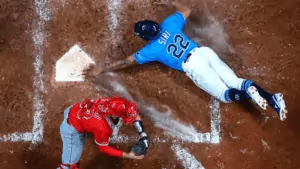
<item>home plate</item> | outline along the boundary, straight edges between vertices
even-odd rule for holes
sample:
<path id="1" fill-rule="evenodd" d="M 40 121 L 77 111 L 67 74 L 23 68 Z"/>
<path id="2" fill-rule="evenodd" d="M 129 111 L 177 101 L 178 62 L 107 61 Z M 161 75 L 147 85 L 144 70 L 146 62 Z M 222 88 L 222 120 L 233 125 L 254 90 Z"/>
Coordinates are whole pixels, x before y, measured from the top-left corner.
<path id="1" fill-rule="evenodd" d="M 81 75 L 83 70 L 89 66 L 87 65 L 94 64 L 96 63 L 91 59 L 89 55 L 82 50 L 78 45 L 74 45 L 71 49 L 56 62 L 56 75 L 55 80 L 57 81 L 64 82 L 73 81 L 71 82 L 80 81 L 84 81 L 84 79 L 82 75 Z"/>

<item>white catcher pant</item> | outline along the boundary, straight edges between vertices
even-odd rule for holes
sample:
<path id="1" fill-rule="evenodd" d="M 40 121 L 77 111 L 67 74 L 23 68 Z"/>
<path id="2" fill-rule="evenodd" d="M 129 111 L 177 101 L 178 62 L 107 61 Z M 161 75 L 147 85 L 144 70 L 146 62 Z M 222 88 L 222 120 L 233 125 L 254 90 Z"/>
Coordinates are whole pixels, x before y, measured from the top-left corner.
<path id="1" fill-rule="evenodd" d="M 196 48 L 192 50 L 191 55 L 187 62 L 182 64 L 182 67 L 186 74 L 193 80 L 196 85 L 211 95 L 223 102 L 227 102 L 225 99 L 225 91 L 229 88 L 233 88 L 241 90 L 241 86 L 244 79 L 238 78 L 235 74 L 218 56 L 213 50 L 207 47 L 199 47 L 201 48 Z"/>

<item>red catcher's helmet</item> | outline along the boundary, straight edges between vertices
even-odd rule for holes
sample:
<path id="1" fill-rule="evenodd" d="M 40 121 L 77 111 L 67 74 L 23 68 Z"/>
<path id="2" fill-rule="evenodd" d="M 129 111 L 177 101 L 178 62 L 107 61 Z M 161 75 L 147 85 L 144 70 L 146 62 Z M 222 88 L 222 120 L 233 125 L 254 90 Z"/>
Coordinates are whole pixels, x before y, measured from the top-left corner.
<path id="1" fill-rule="evenodd" d="M 127 101 L 127 100 L 123 98 L 116 97 L 114 98 L 100 99 L 96 102 L 100 105 L 97 107 L 101 110 L 100 111 L 108 115 L 112 116 L 116 116 L 123 119 L 124 123 L 128 124 L 132 124 L 135 120 L 138 114 L 138 110 L 137 106 L 134 102 L 130 101 Z"/>

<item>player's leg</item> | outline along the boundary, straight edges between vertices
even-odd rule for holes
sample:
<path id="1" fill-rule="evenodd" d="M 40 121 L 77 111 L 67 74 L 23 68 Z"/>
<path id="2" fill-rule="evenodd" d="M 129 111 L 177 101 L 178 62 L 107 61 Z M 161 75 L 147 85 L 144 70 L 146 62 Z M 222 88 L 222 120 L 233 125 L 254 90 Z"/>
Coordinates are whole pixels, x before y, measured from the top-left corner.
<path id="1" fill-rule="evenodd" d="M 211 49 L 207 47 L 202 47 L 199 49 L 204 58 L 206 56 L 209 61 L 210 66 L 215 70 L 220 77 L 228 87 L 236 88 L 237 89 L 246 91 L 249 87 L 253 86 L 256 87 L 260 95 L 268 100 L 268 98 L 272 97 L 272 95 L 267 92 L 261 88 L 261 87 L 249 80 L 238 78 L 231 68 L 219 58 L 219 56 Z"/>
<path id="2" fill-rule="evenodd" d="M 199 55 L 206 58 L 208 60 L 209 64 L 227 86 L 231 88 L 237 88 L 235 89 L 246 91 L 254 102 L 255 103 L 263 109 L 265 110 L 267 106 L 267 102 L 260 94 L 255 86 L 250 86 L 244 90 L 243 87 L 242 89 L 243 84 L 247 82 L 247 80 L 240 78 L 238 78 L 231 68 L 221 60 L 217 54 L 211 49 L 207 47 L 200 47 L 198 51 Z"/>
<path id="3" fill-rule="evenodd" d="M 242 79 L 243 78 L 238 78 L 233 71 L 229 68 L 227 64 L 225 64 L 213 50 L 207 47 L 202 47 L 199 49 L 200 51 L 203 56 L 208 58 L 210 66 L 214 69 L 227 86 L 230 87 L 236 88 L 248 92 L 254 102 L 256 102 L 261 108 L 266 109 L 267 104 L 266 103 L 266 102 L 277 112 L 280 117 L 281 120 L 284 120 L 286 118 L 286 114 L 287 112 L 283 96 L 281 93 L 271 94 L 255 83 L 250 80 Z M 260 97 L 262 97 L 266 100 L 261 100 L 263 99 Z"/>
<path id="4" fill-rule="evenodd" d="M 245 79 L 239 78 L 238 78 L 231 68 L 220 59 L 219 57 L 211 48 L 207 47 L 200 47 L 197 51 L 201 57 L 205 57 L 208 61 L 210 66 L 218 75 L 227 86 L 231 88 L 235 88 L 239 90 L 241 90 L 241 86 L 244 80 Z"/>
<path id="5" fill-rule="evenodd" d="M 198 55 L 191 55 L 189 61 L 183 64 L 183 68 L 187 75 L 188 76 L 193 80 L 196 85 L 211 95 L 215 97 L 221 101 L 226 103 L 238 100 L 245 99 L 249 99 L 249 97 L 245 91 L 238 90 L 233 88 L 228 88 L 213 69 L 209 66 L 207 59 Z"/>
<path id="6" fill-rule="evenodd" d="M 209 48 L 205 47 L 199 50 L 203 50 L 202 53 L 207 53 L 204 56 L 208 57 L 211 66 L 217 73 L 227 86 L 230 87 L 236 88 L 248 92 L 254 102 L 258 104 L 262 109 L 266 109 L 268 103 L 278 114 L 279 115 L 281 120 L 282 120 L 286 119 L 286 115 L 287 111 L 286 109 L 285 102 L 281 93 L 271 94 L 265 90 L 260 86 L 250 80 L 242 79 L 237 77 L 233 71 L 228 66 L 228 65 L 223 62 L 214 51 Z"/>
<path id="7" fill-rule="evenodd" d="M 62 162 L 61 166 L 57 169 L 79 169 L 79 162 L 83 149 L 85 137 L 85 135 L 77 132 L 75 128 L 67 123 L 67 116 L 70 108 L 69 108 L 64 111 L 64 120 L 61 125 L 60 128 L 60 132 L 63 143 Z"/>

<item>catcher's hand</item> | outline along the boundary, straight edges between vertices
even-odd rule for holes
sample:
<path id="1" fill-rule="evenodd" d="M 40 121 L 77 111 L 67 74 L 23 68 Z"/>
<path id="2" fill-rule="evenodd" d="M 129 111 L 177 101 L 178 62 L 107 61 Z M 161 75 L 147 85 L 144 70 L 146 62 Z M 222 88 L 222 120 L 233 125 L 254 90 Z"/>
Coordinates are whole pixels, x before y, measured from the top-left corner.
<path id="1" fill-rule="evenodd" d="M 131 151 L 135 153 L 135 155 L 139 156 L 140 155 L 145 155 L 147 152 L 149 146 L 149 142 L 147 137 L 144 137 L 140 138 L 138 142 L 131 148 Z"/>

